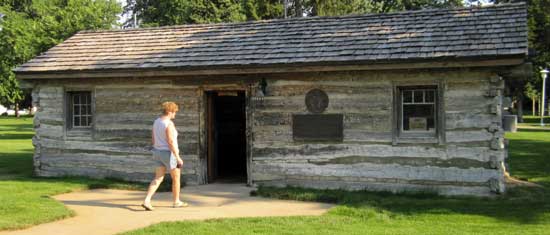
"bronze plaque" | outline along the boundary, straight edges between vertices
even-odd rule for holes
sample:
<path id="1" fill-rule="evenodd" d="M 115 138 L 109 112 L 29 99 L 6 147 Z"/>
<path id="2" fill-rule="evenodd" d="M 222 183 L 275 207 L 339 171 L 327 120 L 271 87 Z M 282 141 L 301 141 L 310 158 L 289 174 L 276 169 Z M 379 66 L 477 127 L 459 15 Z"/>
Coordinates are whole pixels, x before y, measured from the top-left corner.
<path id="1" fill-rule="evenodd" d="M 328 107 L 329 101 L 328 95 L 323 91 L 319 89 L 311 89 L 306 95 L 305 101 L 307 109 L 309 111 L 313 113 L 320 113 L 324 112 L 327 107 Z"/>
<path id="2" fill-rule="evenodd" d="M 297 114 L 292 116 L 293 124 L 293 139 L 296 141 L 343 141 L 343 114 Z"/>

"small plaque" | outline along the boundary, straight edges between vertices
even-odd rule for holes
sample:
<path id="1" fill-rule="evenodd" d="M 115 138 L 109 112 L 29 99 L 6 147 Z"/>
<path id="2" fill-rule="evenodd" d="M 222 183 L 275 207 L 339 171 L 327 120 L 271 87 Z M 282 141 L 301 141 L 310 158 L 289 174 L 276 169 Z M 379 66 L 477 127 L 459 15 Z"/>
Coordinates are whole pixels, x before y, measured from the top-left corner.
<path id="1" fill-rule="evenodd" d="M 343 114 L 305 114 L 303 115 L 292 115 L 293 124 L 293 139 L 296 141 L 343 141 Z"/>
<path id="2" fill-rule="evenodd" d="M 410 117 L 409 120 L 409 130 L 420 130 L 424 131 L 428 129 L 427 124 L 427 118 L 423 117 Z"/>
<path id="3" fill-rule="evenodd" d="M 327 107 L 328 107 L 329 101 L 328 95 L 323 91 L 319 89 L 311 89 L 306 95 L 305 101 L 307 109 L 309 111 L 313 113 L 320 113 L 324 112 Z"/>

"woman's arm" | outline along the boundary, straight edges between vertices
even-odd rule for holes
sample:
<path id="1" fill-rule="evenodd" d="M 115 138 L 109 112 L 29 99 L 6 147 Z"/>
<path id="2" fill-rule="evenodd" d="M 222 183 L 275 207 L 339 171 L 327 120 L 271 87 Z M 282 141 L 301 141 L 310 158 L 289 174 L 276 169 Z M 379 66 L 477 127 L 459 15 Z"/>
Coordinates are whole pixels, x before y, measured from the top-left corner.
<path id="1" fill-rule="evenodd" d="M 171 151 L 173 153 L 176 158 L 178 162 L 182 163 L 182 161 L 179 155 L 179 149 L 175 148 L 174 143 L 176 141 L 178 141 L 172 138 L 174 132 L 176 131 L 174 126 L 173 123 L 171 123 L 167 126 L 166 131 L 166 135 L 168 144 Z"/>
<path id="2" fill-rule="evenodd" d="M 154 131 L 153 129 L 151 133 L 152 133 L 151 137 L 152 135 L 152 146 L 156 145 L 155 144 L 155 140 Z"/>

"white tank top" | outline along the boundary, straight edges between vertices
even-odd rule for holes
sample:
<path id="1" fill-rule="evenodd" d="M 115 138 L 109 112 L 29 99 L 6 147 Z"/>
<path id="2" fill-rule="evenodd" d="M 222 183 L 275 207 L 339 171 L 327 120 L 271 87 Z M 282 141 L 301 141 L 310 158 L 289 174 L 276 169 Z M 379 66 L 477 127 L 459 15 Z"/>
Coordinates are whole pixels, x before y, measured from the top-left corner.
<path id="1" fill-rule="evenodd" d="M 154 122 L 153 129 L 153 133 L 155 142 L 154 144 L 154 148 L 160 150 L 170 150 L 167 140 L 166 131 L 166 127 L 173 122 L 169 119 L 163 119 L 159 117 Z M 173 143 L 175 148 L 178 149 L 178 145 L 177 138 L 178 134 L 177 130 L 175 130 L 172 137 Z"/>

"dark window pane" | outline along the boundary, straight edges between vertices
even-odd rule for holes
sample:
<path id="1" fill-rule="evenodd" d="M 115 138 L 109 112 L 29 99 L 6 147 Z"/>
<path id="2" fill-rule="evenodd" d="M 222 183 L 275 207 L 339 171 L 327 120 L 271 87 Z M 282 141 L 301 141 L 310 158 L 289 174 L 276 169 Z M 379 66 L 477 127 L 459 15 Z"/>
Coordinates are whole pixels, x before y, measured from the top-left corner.
<path id="1" fill-rule="evenodd" d="M 88 96 L 88 94 L 84 93 L 80 96 L 82 96 L 82 101 L 81 99 L 82 104 L 88 104 L 88 99 L 89 101 Z"/>
<path id="2" fill-rule="evenodd" d="M 408 131 L 426 131 L 434 129 L 434 105 L 432 104 L 427 105 L 419 104 L 411 104 L 409 105 L 403 105 L 403 130 Z"/>
<path id="3" fill-rule="evenodd" d="M 81 126 L 80 121 L 80 117 L 74 117 L 74 126 L 76 127 Z"/>
<path id="4" fill-rule="evenodd" d="M 87 111 L 85 112 L 89 115 L 91 115 L 92 114 L 91 109 L 91 105 L 87 105 L 86 108 Z"/>
<path id="5" fill-rule="evenodd" d="M 78 94 L 74 94 L 73 97 L 73 104 L 80 104 L 80 96 Z"/>
<path id="6" fill-rule="evenodd" d="M 404 90 L 403 93 L 403 102 L 406 103 L 411 103 L 412 101 L 412 91 L 410 90 Z"/>
<path id="7" fill-rule="evenodd" d="M 425 102 L 434 102 L 435 98 L 434 99 L 435 95 L 435 91 L 433 90 L 427 90 L 425 94 Z"/>
<path id="8" fill-rule="evenodd" d="M 422 103 L 424 102 L 423 95 L 423 90 L 415 90 L 414 93 L 414 103 Z"/>
<path id="9" fill-rule="evenodd" d="M 85 116 L 87 117 L 82 117 L 82 124 L 81 122 L 82 126 L 89 126 L 88 123 L 89 123 L 88 120 L 89 117 Z"/>
<path id="10" fill-rule="evenodd" d="M 80 105 L 74 105 L 73 107 L 73 111 L 74 115 L 79 115 L 81 114 L 80 109 Z"/>

